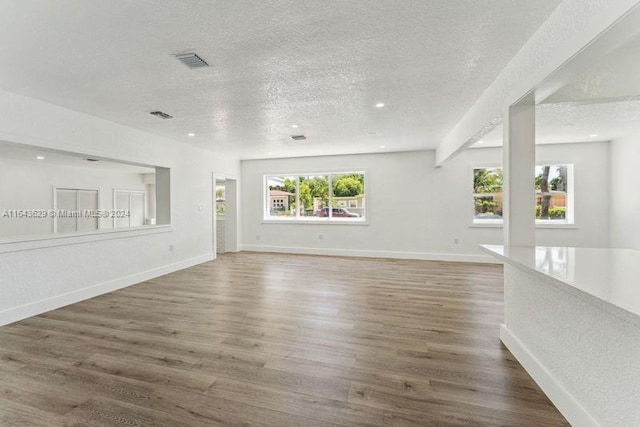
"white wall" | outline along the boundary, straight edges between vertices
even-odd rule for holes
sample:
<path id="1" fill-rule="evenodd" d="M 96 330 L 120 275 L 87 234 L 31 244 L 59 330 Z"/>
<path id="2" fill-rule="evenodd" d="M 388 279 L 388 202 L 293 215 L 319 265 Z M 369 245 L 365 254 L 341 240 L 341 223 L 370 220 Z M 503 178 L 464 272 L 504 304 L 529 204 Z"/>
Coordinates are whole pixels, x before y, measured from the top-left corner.
<path id="1" fill-rule="evenodd" d="M 500 165 L 502 158 L 501 148 L 466 150 L 440 168 L 434 168 L 434 151 L 284 159 L 242 161 L 242 222 L 243 250 L 252 250 L 427 259 L 439 259 L 469 261 L 492 261 L 477 249 L 479 244 L 502 244 L 502 228 L 472 227 L 472 166 L 477 165 Z M 263 175 L 276 173 L 317 172 L 352 169 L 369 171 L 369 186 L 366 191 L 369 225 L 307 224 L 285 224 L 263 223 Z M 574 162 L 576 186 L 576 229 L 539 229 L 537 233 L 538 245 L 554 245 L 607 247 L 608 243 L 608 206 L 601 201 L 608 196 L 608 173 L 607 169 L 608 143 L 549 145 L 538 147 L 538 162 Z M 317 238 L 322 233 L 324 240 Z"/>
<path id="2" fill-rule="evenodd" d="M 640 249 L 640 197 L 638 173 L 640 158 L 640 135 L 617 140 L 611 141 L 611 191 L 610 195 L 611 217 L 610 229 L 611 237 L 610 246 L 616 248 Z"/>
<path id="3" fill-rule="evenodd" d="M 5 210 L 48 209 L 53 209 L 53 187 L 72 188 L 98 189 L 100 209 L 109 210 L 113 209 L 113 189 L 121 189 L 146 191 L 142 174 L 120 170 L 114 170 L 102 168 L 76 167 L 68 165 L 54 164 L 43 161 L 29 161 L 0 158 L 0 214 Z M 41 235 L 53 233 L 53 218 L 0 218 L 0 237 L 31 235 Z M 113 220 L 106 218 L 99 219 L 100 228 L 106 229 L 113 228 Z"/>
<path id="4" fill-rule="evenodd" d="M 239 161 L 215 153 L 19 95 L 0 91 L 0 140 L 33 145 L 144 164 L 153 164 L 171 168 L 172 225 L 170 229 L 148 230 L 143 234 L 131 232 L 115 233 L 106 240 L 60 239 L 50 243 L 58 246 L 29 249 L 43 243 L 23 244 L 0 244 L 0 324 L 9 322 L 123 286 L 210 259 L 215 255 L 212 246 L 212 220 L 213 204 L 212 173 L 239 176 Z"/>

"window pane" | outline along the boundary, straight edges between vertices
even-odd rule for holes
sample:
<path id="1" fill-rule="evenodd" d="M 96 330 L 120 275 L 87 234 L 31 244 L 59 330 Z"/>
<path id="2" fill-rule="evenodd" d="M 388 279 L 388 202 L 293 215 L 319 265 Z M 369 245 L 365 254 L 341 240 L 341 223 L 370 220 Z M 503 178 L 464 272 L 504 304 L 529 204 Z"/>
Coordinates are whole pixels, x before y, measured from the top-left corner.
<path id="1" fill-rule="evenodd" d="M 269 176 L 267 179 L 268 198 L 267 217 L 285 217 L 296 218 L 297 176 Z"/>
<path id="2" fill-rule="evenodd" d="M 474 195 L 474 204 L 475 210 L 474 215 L 474 219 L 481 220 L 502 220 L 502 215 L 503 207 L 501 194 L 496 194 L 494 195 L 486 195 L 480 196 Z"/>
<path id="3" fill-rule="evenodd" d="M 572 220 L 572 215 L 569 191 L 572 177 L 572 165 L 548 165 L 536 166 L 534 183 L 535 187 L 536 220 L 543 221 L 555 221 L 566 222 Z M 501 168 L 474 168 L 474 222 L 481 222 L 487 220 L 502 220 L 502 201 L 503 197 L 502 190 L 503 180 Z"/>
<path id="4" fill-rule="evenodd" d="M 566 221 L 567 217 L 567 209 L 568 169 L 567 165 L 546 165 L 536 167 L 535 185 L 536 193 L 536 219 L 543 220 L 562 221 Z"/>
<path id="5" fill-rule="evenodd" d="M 474 220 L 501 220 L 503 209 L 503 196 L 502 192 L 503 180 L 502 168 L 476 168 L 474 171 Z"/>
<path id="6" fill-rule="evenodd" d="M 348 219 L 365 218 L 365 186 L 364 173 L 360 172 L 354 172 L 354 173 L 331 175 L 332 193 L 331 201 L 332 209 L 327 212 L 333 218 Z"/>
<path id="7" fill-rule="evenodd" d="M 328 216 L 329 196 L 329 191 L 328 176 L 324 175 L 315 176 L 311 175 L 309 176 L 301 176 L 299 188 L 300 203 L 301 207 L 300 212 L 300 217 L 311 217 L 315 218 Z"/>
<path id="8" fill-rule="evenodd" d="M 332 219 L 362 221 L 365 217 L 365 177 L 363 172 L 358 171 L 331 175 L 325 174 L 277 175 L 265 176 L 265 190 L 266 194 L 265 213 L 265 219 L 288 219 L 304 221 L 316 220 L 327 221 Z"/>
<path id="9" fill-rule="evenodd" d="M 215 193 L 216 207 L 216 215 L 221 216 L 225 214 L 226 210 L 226 197 L 225 193 L 226 187 L 223 183 L 223 185 L 216 185 Z"/>

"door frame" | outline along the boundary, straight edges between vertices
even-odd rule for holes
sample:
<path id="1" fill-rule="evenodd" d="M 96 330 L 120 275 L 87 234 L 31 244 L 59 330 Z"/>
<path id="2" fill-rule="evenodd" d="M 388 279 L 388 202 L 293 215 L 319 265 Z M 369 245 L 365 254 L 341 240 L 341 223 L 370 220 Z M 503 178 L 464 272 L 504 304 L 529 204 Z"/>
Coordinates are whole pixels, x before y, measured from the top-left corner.
<path id="1" fill-rule="evenodd" d="M 236 252 L 240 251 L 238 230 L 239 218 L 239 189 L 237 177 L 233 175 L 221 174 L 212 173 L 211 192 L 212 220 L 212 250 L 214 258 L 217 258 L 217 223 L 215 190 L 217 181 L 225 181 L 225 203 L 226 207 L 225 216 L 225 238 L 226 248 L 225 252 Z"/>

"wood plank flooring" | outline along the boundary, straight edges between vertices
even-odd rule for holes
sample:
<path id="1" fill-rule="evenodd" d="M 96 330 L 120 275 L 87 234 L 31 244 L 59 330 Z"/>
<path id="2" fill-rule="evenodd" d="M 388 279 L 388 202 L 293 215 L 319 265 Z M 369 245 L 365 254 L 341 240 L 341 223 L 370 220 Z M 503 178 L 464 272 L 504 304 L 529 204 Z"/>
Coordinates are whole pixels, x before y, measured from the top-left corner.
<path id="1" fill-rule="evenodd" d="M 474 425 L 541 426 L 569 425 L 497 338 L 503 315 L 502 267 L 493 265 L 245 253 L 221 255 L 217 260 L 0 328 L 0 426 L 217 426 L 423 426 Z"/>

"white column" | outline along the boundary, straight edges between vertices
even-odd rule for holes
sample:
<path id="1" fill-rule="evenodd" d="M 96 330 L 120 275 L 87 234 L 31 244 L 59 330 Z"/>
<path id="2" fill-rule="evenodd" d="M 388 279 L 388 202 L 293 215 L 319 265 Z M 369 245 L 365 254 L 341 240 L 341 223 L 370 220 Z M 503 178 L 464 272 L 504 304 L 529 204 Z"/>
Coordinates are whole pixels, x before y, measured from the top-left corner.
<path id="1" fill-rule="evenodd" d="M 504 229 L 504 245 L 509 246 L 535 246 L 535 191 L 534 184 L 535 162 L 535 102 L 532 96 L 528 96 L 518 103 L 508 108 L 504 116 L 504 137 L 503 152 L 504 194 L 503 207 Z"/>

